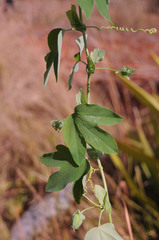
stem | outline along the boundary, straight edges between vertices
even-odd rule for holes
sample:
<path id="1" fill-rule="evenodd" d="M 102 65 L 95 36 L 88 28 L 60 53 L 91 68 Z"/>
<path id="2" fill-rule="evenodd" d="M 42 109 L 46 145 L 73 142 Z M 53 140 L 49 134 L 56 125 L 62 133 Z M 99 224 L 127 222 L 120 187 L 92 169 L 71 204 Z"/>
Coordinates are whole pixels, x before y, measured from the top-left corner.
<path id="1" fill-rule="evenodd" d="M 99 218 L 98 227 L 101 225 L 101 220 L 102 214 L 104 210 L 103 208 L 100 212 Z"/>
<path id="2" fill-rule="evenodd" d="M 85 31 L 83 31 L 82 34 L 83 34 L 83 38 L 84 42 L 85 50 L 87 61 L 88 69 L 88 73 L 90 70 L 90 64 L 89 53 L 87 43 Z M 87 73 L 87 98 L 89 104 L 90 101 L 90 75 L 91 74 Z M 80 19 L 83 23 L 82 13 L 82 11 L 79 5 L 79 13 Z"/>
<path id="3" fill-rule="evenodd" d="M 100 31 L 101 29 L 95 26 L 87 26 L 87 28 L 94 28 Z"/>
<path id="4" fill-rule="evenodd" d="M 80 212 L 83 213 L 88 210 L 96 208 L 99 208 L 95 206 L 87 208 Z"/>
<path id="5" fill-rule="evenodd" d="M 98 208 L 101 208 L 100 205 L 99 205 L 95 203 L 89 198 L 87 196 L 83 195 L 83 196 L 95 206 Z"/>
<path id="6" fill-rule="evenodd" d="M 115 72 L 117 72 L 117 70 L 109 68 L 95 68 L 95 70 L 107 70 Z"/>
<path id="7" fill-rule="evenodd" d="M 101 162 L 98 158 L 97 160 L 98 166 L 100 171 L 103 183 L 104 187 L 105 190 L 108 196 L 108 200 L 109 198 L 109 196 L 107 187 L 106 180 L 104 174 L 103 168 L 101 164 Z M 112 223 L 112 218 L 111 213 L 108 214 L 109 218 L 109 222 Z"/>

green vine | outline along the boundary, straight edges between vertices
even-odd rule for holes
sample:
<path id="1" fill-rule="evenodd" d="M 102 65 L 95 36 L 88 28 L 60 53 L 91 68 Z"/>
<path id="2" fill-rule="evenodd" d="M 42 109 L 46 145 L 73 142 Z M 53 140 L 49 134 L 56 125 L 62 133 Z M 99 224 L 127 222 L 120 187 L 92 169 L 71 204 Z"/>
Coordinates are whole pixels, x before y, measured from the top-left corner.
<path id="1" fill-rule="evenodd" d="M 88 231 L 84 240 L 91 240 L 95 233 L 98 240 L 111 239 L 121 240 L 123 239 L 116 231 L 112 222 L 111 207 L 107 185 L 102 165 L 100 159 L 105 154 L 117 154 L 118 151 L 116 142 L 112 136 L 97 125 L 114 125 L 122 121 L 122 117 L 109 109 L 95 104 L 90 104 L 90 93 L 91 75 L 95 73 L 95 70 L 108 70 L 127 78 L 136 70 L 123 66 L 119 71 L 109 68 L 96 68 L 95 64 L 103 60 L 106 51 L 97 48 L 89 53 L 86 34 L 87 28 L 94 28 L 98 30 L 104 29 L 106 30 L 129 31 L 136 32 L 140 31 L 147 32 L 151 34 L 156 32 L 156 29 L 139 29 L 135 30 L 121 27 L 115 27 L 110 18 L 108 10 L 109 6 L 109 1 L 101 0 L 89 1 L 77 0 L 79 12 L 77 15 L 76 6 L 72 5 L 70 10 L 66 12 L 67 17 L 72 27 L 66 30 L 61 28 L 53 29 L 48 36 L 48 44 L 51 51 L 45 56 L 46 66 L 46 71 L 44 75 L 44 85 L 46 86 L 53 67 L 57 82 L 60 65 L 60 60 L 63 37 L 68 31 L 76 30 L 82 34 L 76 41 L 79 50 L 74 57 L 75 62 L 70 74 L 68 81 L 69 90 L 71 90 L 74 73 L 79 70 L 79 62 L 83 63 L 86 67 L 87 83 L 87 94 L 81 89 L 76 96 L 77 105 L 72 114 L 63 120 L 55 120 L 51 121 L 52 127 L 58 132 L 62 131 L 66 146 L 57 144 L 55 152 L 44 154 L 41 158 L 42 163 L 49 167 L 59 167 L 60 169 L 52 174 L 49 179 L 46 187 L 46 191 L 51 192 L 60 191 L 68 184 L 73 182 L 73 195 L 76 202 L 80 204 L 81 198 L 85 197 L 93 206 L 81 211 L 79 209 L 73 214 L 72 225 L 74 230 L 78 229 L 85 219 L 84 212 L 88 210 L 99 209 L 99 219 L 97 227 Z M 103 27 L 99 28 L 95 26 L 86 26 L 83 21 L 83 11 L 87 19 L 91 16 L 93 9 L 95 3 L 98 10 L 109 22 L 113 26 Z M 92 182 L 92 175 L 98 171 L 100 171 L 103 187 Z M 101 219 L 103 211 L 107 213 L 109 218 L 109 223 L 101 224 Z M 96 202 L 92 201 L 88 195 L 88 182 L 96 198 Z M 86 63 L 80 58 L 84 49 L 87 61 Z M 96 161 L 98 168 L 93 168 L 90 163 Z"/>

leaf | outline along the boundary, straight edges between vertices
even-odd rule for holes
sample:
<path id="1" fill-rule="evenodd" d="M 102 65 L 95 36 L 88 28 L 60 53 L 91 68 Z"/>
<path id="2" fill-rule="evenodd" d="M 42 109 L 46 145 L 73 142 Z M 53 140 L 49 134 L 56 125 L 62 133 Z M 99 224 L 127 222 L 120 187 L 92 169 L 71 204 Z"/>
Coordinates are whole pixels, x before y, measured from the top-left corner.
<path id="1" fill-rule="evenodd" d="M 57 146 L 56 147 L 57 151 L 52 153 L 45 154 L 41 156 L 40 161 L 44 164 L 49 167 L 60 167 L 60 170 L 52 174 L 49 179 L 46 187 L 46 191 L 49 192 L 53 192 L 62 190 L 68 183 L 75 182 L 87 171 L 89 162 L 85 159 L 79 166 L 76 165 L 68 148 L 63 145 L 59 145 Z"/>
<path id="2" fill-rule="evenodd" d="M 79 18 L 76 11 L 76 7 L 77 6 L 73 5 L 71 6 L 71 10 L 67 11 L 66 14 L 69 20 L 72 27 L 78 31 L 82 32 L 86 30 L 86 27 L 84 23 L 83 25 L 83 23 Z"/>
<path id="3" fill-rule="evenodd" d="M 88 18 L 89 20 L 90 15 L 91 16 L 93 9 L 94 4 L 94 0 L 77 0 L 77 1 L 79 5 L 82 9 L 84 12 L 87 20 Z"/>
<path id="4" fill-rule="evenodd" d="M 78 116 L 76 116 L 75 119 L 75 123 L 81 134 L 88 143 L 96 149 L 102 152 L 110 154 L 112 153 L 117 154 L 118 150 L 117 149 L 117 145 L 115 141 L 111 135 L 103 130 L 97 126 L 86 121 Z"/>
<path id="5" fill-rule="evenodd" d="M 101 14 L 102 15 L 112 24 L 113 24 L 109 15 L 109 14 L 108 10 L 109 6 L 108 2 L 105 0 L 95 0 L 96 4 L 96 5 L 98 9 Z"/>
<path id="6" fill-rule="evenodd" d="M 80 51 L 80 55 L 81 55 L 84 48 L 84 42 L 83 35 L 79 37 L 76 41 L 76 42 L 78 46 Z M 87 36 L 86 34 L 86 38 L 87 40 Z"/>
<path id="7" fill-rule="evenodd" d="M 76 73 L 79 69 L 79 66 L 77 61 L 73 67 L 72 67 L 70 75 L 68 80 L 69 90 L 72 88 L 72 81 L 74 73 L 75 71 Z"/>
<path id="8" fill-rule="evenodd" d="M 94 193 L 99 203 L 102 205 L 104 204 L 104 199 L 106 194 L 106 190 L 102 187 L 99 185 L 95 185 L 94 189 Z"/>
<path id="9" fill-rule="evenodd" d="M 78 94 L 76 94 L 76 101 L 77 105 L 88 103 L 87 95 L 85 93 L 81 88 Z"/>
<path id="10" fill-rule="evenodd" d="M 102 187 L 99 185 L 95 185 L 94 190 L 95 195 L 100 204 L 101 205 L 102 205 L 105 210 L 109 213 L 111 213 L 111 206 L 108 195 L 108 191 L 107 193 L 106 190 Z"/>
<path id="11" fill-rule="evenodd" d="M 97 48 L 93 50 L 90 54 L 90 56 L 94 64 L 96 64 L 98 62 L 103 60 L 105 55 L 105 50 L 99 49 Z"/>
<path id="12" fill-rule="evenodd" d="M 58 29 L 54 29 L 49 33 L 48 38 L 48 45 L 51 51 L 50 54 L 49 52 L 45 58 L 46 63 L 47 61 L 47 69 L 44 75 L 44 84 L 46 87 L 46 85 L 48 81 L 51 69 L 54 63 L 54 71 L 56 79 L 56 81 L 58 80 L 58 76 L 60 64 L 61 51 L 62 45 L 62 41 L 65 30 L 60 28 L 56 28 Z"/>
<path id="13" fill-rule="evenodd" d="M 45 57 L 46 65 L 46 70 L 44 74 L 44 86 L 46 87 L 50 74 L 54 61 L 54 56 L 53 52 L 48 53 Z"/>
<path id="14" fill-rule="evenodd" d="M 123 118 L 122 117 L 111 110 L 107 108 L 94 104 L 80 104 L 82 105 L 78 105 L 75 109 L 75 113 L 81 118 L 86 121 L 92 124 L 110 125 L 113 125 L 118 123 L 122 121 Z"/>
<path id="15" fill-rule="evenodd" d="M 90 165 L 88 161 L 87 162 L 87 168 L 83 175 L 82 174 L 81 178 L 76 181 L 73 186 L 73 195 L 76 202 L 76 203 L 80 204 L 81 199 L 84 192 L 83 180 L 84 180 L 85 175 L 89 172 L 90 168 Z"/>
<path id="16" fill-rule="evenodd" d="M 114 224 L 110 223 L 105 223 L 107 224 L 101 225 L 101 226 L 90 229 L 86 234 L 84 238 L 84 240 L 124 240 L 117 232 L 114 227 Z"/>
<path id="17" fill-rule="evenodd" d="M 77 165 L 80 165 L 83 161 L 85 158 L 86 149 L 86 145 L 85 140 L 81 137 L 77 128 L 74 122 L 72 115 L 70 115 L 64 120 L 63 129 L 63 135 L 65 142 L 69 149 L 71 153 L 73 158 Z"/>
<path id="18" fill-rule="evenodd" d="M 89 148 L 87 148 L 87 152 L 90 160 L 95 160 L 100 158 L 104 155 L 103 154 L 100 150 L 99 152 L 98 150 L 91 147 Z"/>

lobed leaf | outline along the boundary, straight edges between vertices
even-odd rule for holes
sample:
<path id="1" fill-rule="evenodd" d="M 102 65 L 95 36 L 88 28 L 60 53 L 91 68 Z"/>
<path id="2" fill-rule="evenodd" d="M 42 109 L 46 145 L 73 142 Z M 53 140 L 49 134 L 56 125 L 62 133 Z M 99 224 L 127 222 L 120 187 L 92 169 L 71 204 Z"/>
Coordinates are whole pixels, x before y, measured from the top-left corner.
<path id="1" fill-rule="evenodd" d="M 88 161 L 87 162 L 87 166 L 86 170 L 83 174 L 80 179 L 79 179 L 74 183 L 73 187 L 72 191 L 73 189 L 73 195 L 76 202 L 76 203 L 80 204 L 81 199 L 84 192 L 83 180 L 85 175 L 89 172 L 90 168 L 90 165 Z"/>
<path id="2" fill-rule="evenodd" d="M 117 154 L 118 151 L 116 142 L 115 141 L 113 137 L 108 133 L 103 130 L 97 126 L 87 121 L 83 118 L 81 118 L 78 116 L 75 117 L 75 122 L 78 129 L 81 134 L 85 140 L 86 141 L 92 146 L 96 149 L 102 152 L 110 154 L 112 153 Z"/>
<path id="3" fill-rule="evenodd" d="M 60 170 L 52 174 L 49 179 L 46 187 L 46 191 L 49 192 L 53 192 L 62 190 L 68 183 L 75 182 L 83 176 L 88 170 L 89 163 L 86 159 L 79 165 L 81 166 L 77 166 L 68 148 L 63 145 L 59 145 L 57 146 L 56 147 L 57 151 L 52 153 L 45 154 L 41 156 L 40 161 L 44 164 L 49 167 L 60 167 Z"/>
<path id="4" fill-rule="evenodd" d="M 79 132 L 74 122 L 72 115 L 70 115 L 64 120 L 63 129 L 63 135 L 65 142 L 69 149 L 71 153 L 73 158 L 77 165 L 80 165 L 83 161 L 85 159 L 86 149 L 86 144 L 84 138 L 80 136 Z"/>
<path id="5" fill-rule="evenodd" d="M 111 110 L 107 108 L 94 104 L 80 104 L 75 108 L 75 112 L 79 117 L 88 122 L 92 124 L 111 125 L 117 124 L 118 123 L 122 121 L 123 119 L 122 117 Z"/>

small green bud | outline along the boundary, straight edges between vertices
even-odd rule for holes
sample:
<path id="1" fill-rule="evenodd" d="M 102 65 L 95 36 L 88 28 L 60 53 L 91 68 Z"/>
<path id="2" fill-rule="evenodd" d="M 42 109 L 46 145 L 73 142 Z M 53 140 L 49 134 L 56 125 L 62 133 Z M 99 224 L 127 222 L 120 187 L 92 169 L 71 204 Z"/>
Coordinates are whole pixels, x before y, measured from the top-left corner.
<path id="1" fill-rule="evenodd" d="M 74 55 L 74 57 L 75 61 L 78 62 L 80 61 L 80 52 Z"/>
<path id="2" fill-rule="evenodd" d="M 63 126 L 63 121 L 61 120 L 54 120 L 50 121 L 50 122 L 52 126 L 56 131 L 60 132 Z"/>
<path id="3" fill-rule="evenodd" d="M 123 77 L 127 77 L 129 80 L 129 75 L 130 77 L 132 73 L 133 74 L 135 71 L 135 69 L 132 69 L 128 67 L 122 66 L 120 70 L 121 71 L 117 71 L 116 74 L 119 74 L 123 76 Z"/>
<path id="4" fill-rule="evenodd" d="M 90 74 L 94 74 L 95 70 L 95 66 L 92 60 L 90 59 L 89 65 L 86 66 L 86 72 Z"/>
<path id="5" fill-rule="evenodd" d="M 73 230 L 75 230 L 79 228 L 85 219 L 85 217 L 81 212 L 80 210 L 76 210 L 76 211 L 73 215 L 72 220 L 72 224 Z"/>

